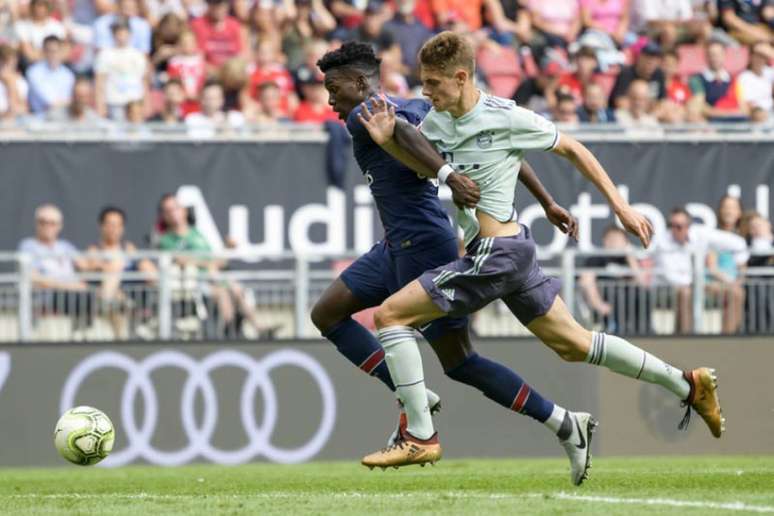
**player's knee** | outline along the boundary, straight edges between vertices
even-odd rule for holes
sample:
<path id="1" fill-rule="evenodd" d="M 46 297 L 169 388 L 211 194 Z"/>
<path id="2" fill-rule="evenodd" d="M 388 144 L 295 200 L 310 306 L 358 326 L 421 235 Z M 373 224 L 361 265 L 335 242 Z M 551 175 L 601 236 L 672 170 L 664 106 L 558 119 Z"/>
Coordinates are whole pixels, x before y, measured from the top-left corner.
<path id="1" fill-rule="evenodd" d="M 391 326 L 401 325 L 405 325 L 405 322 L 400 320 L 399 314 L 388 300 L 381 305 L 380 305 L 374 314 L 374 324 L 379 329 Z"/>
<path id="2" fill-rule="evenodd" d="M 313 323 L 318 330 L 323 334 L 324 334 L 338 322 L 333 316 L 326 303 L 318 301 L 313 307 L 310 315 Z"/>

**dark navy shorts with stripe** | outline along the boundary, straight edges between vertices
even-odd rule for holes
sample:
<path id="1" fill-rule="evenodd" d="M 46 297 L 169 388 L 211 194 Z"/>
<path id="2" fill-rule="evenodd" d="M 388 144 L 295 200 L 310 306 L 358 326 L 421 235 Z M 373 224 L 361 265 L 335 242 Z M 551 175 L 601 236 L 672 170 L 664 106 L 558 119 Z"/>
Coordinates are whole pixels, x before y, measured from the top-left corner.
<path id="1" fill-rule="evenodd" d="M 386 242 L 379 242 L 349 266 L 341 275 L 341 279 L 354 296 L 367 307 L 378 306 L 391 295 L 418 277 L 424 272 L 456 259 L 458 255 L 457 239 L 450 239 L 426 249 L 407 254 L 396 255 L 391 252 Z M 420 330 L 425 339 L 432 342 L 450 331 L 462 328 L 467 325 L 467 316 L 445 317 L 434 321 Z"/>
<path id="2" fill-rule="evenodd" d="M 452 317 L 460 317 L 477 311 L 496 299 L 502 299 L 511 311 L 525 326 L 538 317 L 548 312 L 560 290 L 560 281 L 544 274 L 537 261 L 536 246 L 528 228 L 524 226 L 518 235 L 507 237 L 477 238 L 469 244 L 465 256 L 445 265 L 426 272 L 418 280 L 438 307 Z"/>

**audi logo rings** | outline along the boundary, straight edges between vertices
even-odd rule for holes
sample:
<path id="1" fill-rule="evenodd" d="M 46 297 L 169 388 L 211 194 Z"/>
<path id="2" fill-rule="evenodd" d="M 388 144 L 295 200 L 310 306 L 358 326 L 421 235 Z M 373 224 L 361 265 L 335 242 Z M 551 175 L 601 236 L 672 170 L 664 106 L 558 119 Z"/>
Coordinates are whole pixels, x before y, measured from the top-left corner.
<path id="1" fill-rule="evenodd" d="M 75 405 L 75 398 L 84 380 L 96 370 L 107 368 L 121 369 L 129 374 L 121 395 L 121 415 L 125 429 L 123 435 L 128 443 L 126 448 L 113 453 L 103 464 L 114 467 L 124 465 L 141 458 L 154 465 L 173 466 L 184 464 L 200 456 L 218 464 L 240 464 L 261 456 L 278 463 L 297 463 L 311 459 L 323 448 L 332 432 L 336 415 L 336 398 L 332 382 L 323 367 L 309 355 L 296 350 L 286 349 L 272 352 L 258 360 L 243 352 L 234 350 L 219 350 L 199 360 L 177 350 L 165 350 L 154 353 L 139 361 L 116 351 L 106 351 L 93 354 L 78 364 L 71 372 L 63 388 L 60 406 L 62 412 Z M 272 444 L 271 437 L 277 421 L 278 407 L 276 392 L 270 376 L 271 370 L 283 366 L 295 366 L 307 372 L 319 387 L 322 403 L 322 417 L 316 432 L 305 444 L 293 449 L 280 448 Z M 158 419 L 158 397 L 150 376 L 154 370 L 169 367 L 181 369 L 188 375 L 183 387 L 181 399 L 182 428 L 189 442 L 183 449 L 171 451 L 157 449 L 152 442 Z M 228 366 L 244 370 L 247 375 L 240 396 L 241 423 L 249 440 L 242 448 L 231 450 L 218 449 L 211 442 L 218 420 L 218 397 L 210 376 L 212 370 Z M 261 391 L 263 402 L 263 416 L 259 425 L 255 420 L 254 403 L 257 389 Z M 204 409 L 201 426 L 197 423 L 195 415 L 195 400 L 197 391 L 201 391 Z M 138 392 L 143 398 L 144 414 L 141 425 L 137 424 L 134 407 Z"/>

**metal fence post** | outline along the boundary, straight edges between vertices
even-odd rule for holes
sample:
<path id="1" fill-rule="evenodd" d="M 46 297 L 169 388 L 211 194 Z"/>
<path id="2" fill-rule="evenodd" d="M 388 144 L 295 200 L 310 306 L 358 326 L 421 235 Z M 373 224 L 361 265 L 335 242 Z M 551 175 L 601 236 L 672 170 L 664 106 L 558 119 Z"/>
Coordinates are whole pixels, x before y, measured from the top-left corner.
<path id="1" fill-rule="evenodd" d="M 172 259 L 170 255 L 165 253 L 161 255 L 159 259 L 158 306 L 159 339 L 170 339 L 172 335 L 172 312 L 170 275 L 172 270 Z"/>
<path id="2" fill-rule="evenodd" d="M 294 338 L 300 338 L 305 336 L 305 331 L 308 308 L 309 288 L 309 264 L 306 256 L 300 254 L 295 256 L 295 260 L 296 264 L 295 269 L 294 322 Z"/>
<path id="3" fill-rule="evenodd" d="M 562 297 L 570 312 L 574 317 L 575 313 L 575 293 L 576 289 L 575 280 L 575 261 L 576 253 L 575 249 L 567 249 L 562 253 L 561 264 L 562 292 Z"/>
<path id="4" fill-rule="evenodd" d="M 19 340 L 25 342 L 31 340 L 32 328 L 32 285 L 30 257 L 21 253 L 18 257 L 19 276 L 18 291 L 19 298 L 18 309 L 18 334 Z"/>
<path id="5" fill-rule="evenodd" d="M 693 329 L 694 333 L 699 334 L 704 333 L 704 327 L 703 320 L 705 301 L 705 265 L 706 255 L 704 251 L 695 251 L 692 256 L 694 261 L 693 272 L 694 275 L 693 280 L 692 297 Z"/>

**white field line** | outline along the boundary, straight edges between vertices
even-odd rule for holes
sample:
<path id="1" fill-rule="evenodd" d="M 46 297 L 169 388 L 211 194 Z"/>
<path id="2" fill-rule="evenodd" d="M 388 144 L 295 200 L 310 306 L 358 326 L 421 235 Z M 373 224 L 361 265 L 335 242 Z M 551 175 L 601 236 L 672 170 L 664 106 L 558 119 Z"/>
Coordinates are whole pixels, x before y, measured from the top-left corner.
<path id="1" fill-rule="evenodd" d="M 718 502 L 655 498 L 630 498 L 583 495 L 562 492 L 556 493 L 517 493 L 445 492 L 372 493 L 345 492 L 329 493 L 307 493 L 280 491 L 259 493 L 222 495 L 216 494 L 196 494 L 184 495 L 141 493 L 106 493 L 102 494 L 92 493 L 87 494 L 69 493 L 39 494 L 35 493 L 0 495 L 0 499 L 57 500 L 65 499 L 76 500 L 107 499 L 163 501 L 175 501 L 196 500 L 201 501 L 205 499 L 220 500 L 228 499 L 237 500 L 249 499 L 260 500 L 295 499 L 302 495 L 306 499 L 314 498 L 325 499 L 377 500 L 381 499 L 390 500 L 433 499 L 446 498 L 492 500 L 520 500 L 540 498 L 554 500 L 603 504 L 653 506 L 734 511 L 760 513 L 774 513 L 774 506 L 752 505 L 741 502 Z"/>

